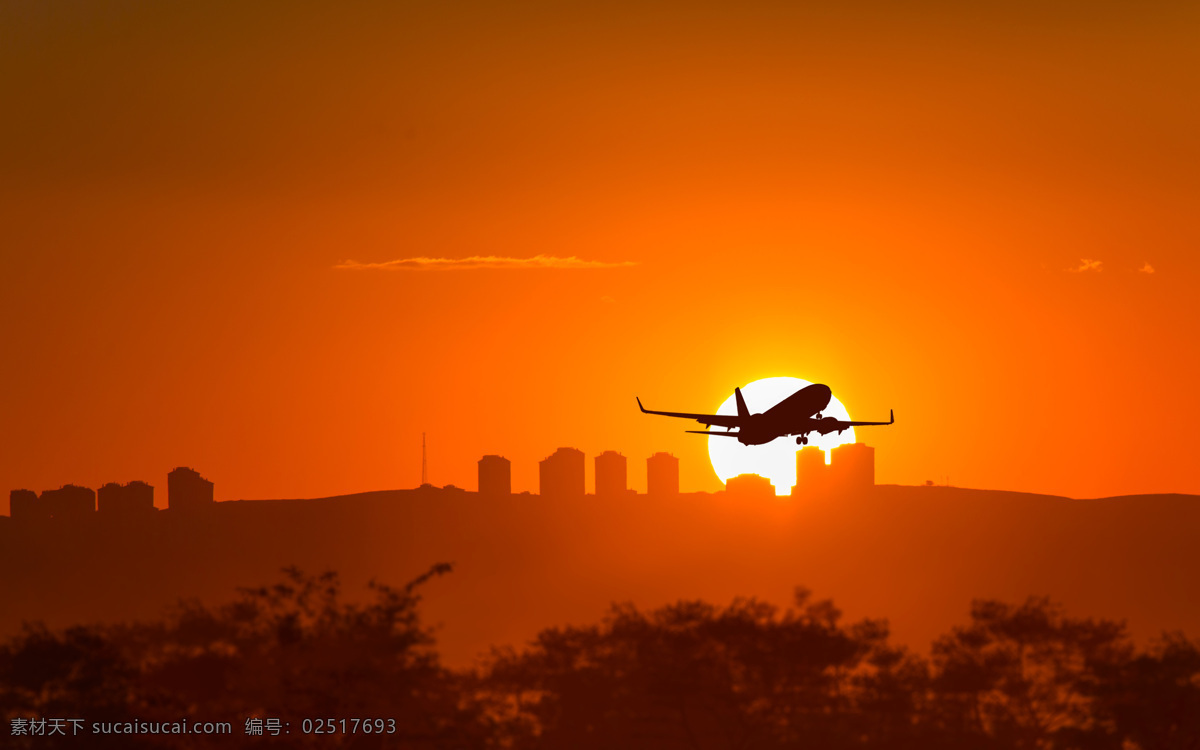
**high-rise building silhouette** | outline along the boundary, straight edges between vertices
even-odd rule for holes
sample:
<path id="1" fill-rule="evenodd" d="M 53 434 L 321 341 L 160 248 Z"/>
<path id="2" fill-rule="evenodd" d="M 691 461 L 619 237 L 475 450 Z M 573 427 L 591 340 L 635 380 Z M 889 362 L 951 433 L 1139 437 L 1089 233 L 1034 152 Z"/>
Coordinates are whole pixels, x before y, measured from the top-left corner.
<path id="1" fill-rule="evenodd" d="M 140 480 L 134 480 L 124 486 L 126 501 L 131 511 L 135 513 L 154 511 L 154 487 Z"/>
<path id="2" fill-rule="evenodd" d="M 15 520 L 31 520 L 48 518 L 48 514 L 38 501 L 37 493 L 27 489 L 16 489 L 10 491 L 10 517 Z"/>
<path id="3" fill-rule="evenodd" d="M 38 503 L 46 515 L 55 520 L 85 517 L 95 512 L 96 508 L 96 496 L 94 491 L 89 488 L 68 484 L 56 490 L 47 490 L 42 492 Z"/>
<path id="4" fill-rule="evenodd" d="M 651 496 L 671 496 L 679 494 L 679 458 L 665 452 L 658 452 L 647 459 L 647 494 Z"/>
<path id="5" fill-rule="evenodd" d="M 113 482 L 108 482 L 97 489 L 97 511 L 102 514 L 107 515 L 120 514 L 124 509 L 124 495 L 123 488 L 119 483 Z"/>
<path id="6" fill-rule="evenodd" d="M 729 479 L 726 485 L 726 490 L 729 495 L 741 498 L 774 498 L 776 493 L 774 487 L 769 479 L 756 474 L 741 474 Z"/>
<path id="7" fill-rule="evenodd" d="M 625 495 L 627 490 L 627 458 L 618 452 L 609 450 L 601 454 L 594 459 L 595 469 L 595 493 L 597 497 L 615 497 Z"/>
<path id="8" fill-rule="evenodd" d="M 792 494 L 811 494 L 825 491 L 829 485 L 829 468 L 826 464 L 826 453 L 820 447 L 809 445 L 796 452 L 796 484 L 792 489 Z"/>
<path id="9" fill-rule="evenodd" d="M 585 495 L 585 457 L 583 452 L 571 447 L 560 447 L 550 456 L 539 463 L 539 492 L 542 496 L 580 498 Z"/>
<path id="10" fill-rule="evenodd" d="M 184 510 L 212 505 L 214 501 L 214 483 L 203 478 L 197 471 L 187 467 L 179 467 L 168 473 L 168 509 Z"/>
<path id="11" fill-rule="evenodd" d="M 497 496 L 506 496 L 511 494 L 511 465 L 509 459 L 496 455 L 485 455 L 478 462 L 478 490 L 480 495 Z"/>
<path id="12" fill-rule="evenodd" d="M 104 516 L 125 517 L 152 511 L 154 507 L 153 498 L 154 487 L 144 482 L 135 480 L 123 486 L 114 482 L 109 483 L 101 487 L 97 493 L 97 500 L 98 512 Z"/>
<path id="13" fill-rule="evenodd" d="M 837 489 L 858 489 L 874 487 L 874 448 L 861 443 L 849 443 L 837 446 L 831 451 L 830 476 L 831 482 Z"/>

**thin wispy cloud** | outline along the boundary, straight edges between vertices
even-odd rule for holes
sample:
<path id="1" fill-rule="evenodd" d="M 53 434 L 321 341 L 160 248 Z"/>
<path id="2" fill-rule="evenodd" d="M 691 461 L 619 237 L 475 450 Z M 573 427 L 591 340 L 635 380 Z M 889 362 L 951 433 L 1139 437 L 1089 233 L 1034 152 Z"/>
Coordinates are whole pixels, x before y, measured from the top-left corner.
<path id="1" fill-rule="evenodd" d="M 1144 265 L 1140 268 L 1138 270 L 1140 273 L 1151 274 L 1155 273 L 1155 269 L 1147 262 L 1144 262 Z"/>
<path id="2" fill-rule="evenodd" d="M 1074 273 L 1097 272 L 1097 273 L 1102 271 L 1102 261 L 1098 260 L 1084 258 L 1080 260 L 1080 264 L 1078 267 L 1066 269 L 1069 271 Z"/>
<path id="3" fill-rule="evenodd" d="M 539 255 L 528 258 L 521 258 L 494 256 L 472 256 L 464 258 L 411 257 L 372 263 L 365 263 L 353 260 L 346 260 L 334 265 L 335 269 L 362 271 L 372 270 L 393 271 L 416 271 L 498 269 L 529 269 L 542 268 L 565 269 L 587 269 L 625 267 L 637 265 L 634 261 L 611 262 L 582 259 L 574 256 L 564 257 Z"/>

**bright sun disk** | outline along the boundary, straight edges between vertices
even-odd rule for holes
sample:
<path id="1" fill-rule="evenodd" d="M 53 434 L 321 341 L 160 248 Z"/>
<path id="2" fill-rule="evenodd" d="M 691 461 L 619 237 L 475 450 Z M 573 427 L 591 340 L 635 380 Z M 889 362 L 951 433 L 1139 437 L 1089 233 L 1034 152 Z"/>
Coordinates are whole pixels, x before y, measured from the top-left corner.
<path id="1" fill-rule="evenodd" d="M 788 495 L 796 481 L 795 453 L 800 448 L 793 437 L 781 437 L 763 445 L 747 446 L 730 437 L 709 437 L 709 447 L 711 466 L 723 483 L 740 474 L 754 473 L 769 479 L 775 487 L 776 495 Z M 751 414 L 763 412 L 810 383 L 806 380 L 790 377 L 772 377 L 754 381 L 740 389 Z M 826 450 L 826 463 L 830 461 L 829 451 L 838 445 L 857 442 L 852 426 L 840 434 L 832 433 L 825 435 L 809 434 L 809 444 Z M 848 411 L 835 395 L 822 412 L 822 416 L 833 416 L 840 420 L 850 420 Z M 715 413 L 721 415 L 733 415 L 737 413 L 735 398 L 732 392 Z M 724 429 L 714 426 L 712 432 Z"/>

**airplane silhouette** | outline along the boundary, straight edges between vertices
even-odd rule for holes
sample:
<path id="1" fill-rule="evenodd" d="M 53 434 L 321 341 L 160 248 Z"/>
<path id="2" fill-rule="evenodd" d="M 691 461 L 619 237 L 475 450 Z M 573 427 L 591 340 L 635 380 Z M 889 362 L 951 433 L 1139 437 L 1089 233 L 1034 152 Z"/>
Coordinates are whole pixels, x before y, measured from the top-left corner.
<path id="1" fill-rule="evenodd" d="M 795 435 L 797 444 L 806 446 L 809 434 L 814 432 L 823 435 L 833 432 L 840 433 L 849 427 L 894 424 L 894 410 L 890 410 L 889 422 L 844 421 L 831 417 L 822 417 L 821 413 L 828 405 L 832 396 L 831 388 L 823 384 L 811 384 L 799 390 L 762 413 L 751 414 L 747 408 L 739 387 L 734 390 L 737 408 L 737 415 L 717 415 L 655 411 L 646 409 L 637 397 L 638 406 L 643 413 L 693 419 L 709 427 L 716 424 L 729 430 L 737 428 L 737 432 L 722 432 L 687 430 L 688 433 L 735 437 L 744 445 L 758 445 L 770 442 L 779 437 Z"/>

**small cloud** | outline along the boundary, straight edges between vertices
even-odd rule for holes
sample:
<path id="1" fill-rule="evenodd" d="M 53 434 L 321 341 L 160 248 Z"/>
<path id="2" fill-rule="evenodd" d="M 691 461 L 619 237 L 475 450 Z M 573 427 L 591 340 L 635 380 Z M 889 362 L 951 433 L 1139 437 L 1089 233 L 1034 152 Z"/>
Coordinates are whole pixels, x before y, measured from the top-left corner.
<path id="1" fill-rule="evenodd" d="M 604 295 L 600 297 L 600 301 L 609 304 L 613 304 L 617 301 L 614 298 L 608 295 Z"/>
<path id="2" fill-rule="evenodd" d="M 1102 261 L 1098 260 L 1084 258 L 1080 260 L 1080 265 L 1075 268 L 1065 269 L 1071 272 L 1075 273 L 1096 272 L 1102 272 Z"/>
<path id="3" fill-rule="evenodd" d="M 1155 274 L 1155 269 L 1146 261 L 1143 266 L 1137 270 L 1138 272 L 1146 274 Z"/>
<path id="4" fill-rule="evenodd" d="M 334 269 L 355 270 L 415 271 L 442 270 L 512 269 L 548 268 L 567 269 L 585 269 L 637 266 L 637 262 L 630 261 L 610 262 L 586 260 L 573 256 L 561 257 L 539 255 L 529 258 L 521 258 L 490 256 L 473 256 L 465 258 L 445 258 L 419 257 L 405 258 L 375 263 L 364 263 L 352 260 L 343 261 L 335 265 Z"/>

